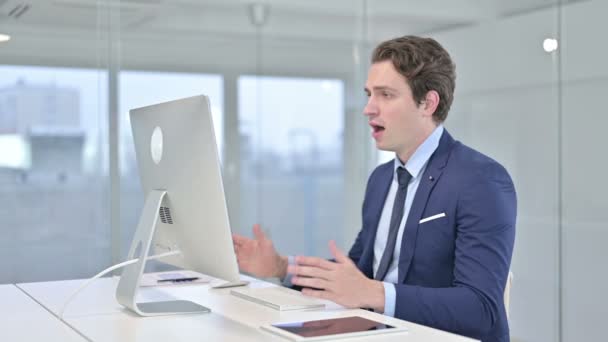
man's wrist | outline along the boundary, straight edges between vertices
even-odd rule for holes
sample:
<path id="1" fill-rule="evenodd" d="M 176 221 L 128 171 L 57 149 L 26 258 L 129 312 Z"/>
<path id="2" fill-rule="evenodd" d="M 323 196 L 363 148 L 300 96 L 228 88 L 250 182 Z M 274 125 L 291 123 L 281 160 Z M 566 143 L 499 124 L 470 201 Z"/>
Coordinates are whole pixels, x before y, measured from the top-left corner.
<path id="1" fill-rule="evenodd" d="M 276 277 L 282 280 L 286 277 L 287 273 L 288 261 L 288 257 L 286 256 L 282 256 L 278 255 L 277 258 L 278 258 L 277 265 Z"/>
<path id="2" fill-rule="evenodd" d="M 374 310 L 374 311 L 379 313 L 383 313 L 385 309 L 385 291 L 384 286 L 382 282 L 370 279 L 370 293 L 367 297 L 368 301 L 363 307 L 369 308 Z"/>

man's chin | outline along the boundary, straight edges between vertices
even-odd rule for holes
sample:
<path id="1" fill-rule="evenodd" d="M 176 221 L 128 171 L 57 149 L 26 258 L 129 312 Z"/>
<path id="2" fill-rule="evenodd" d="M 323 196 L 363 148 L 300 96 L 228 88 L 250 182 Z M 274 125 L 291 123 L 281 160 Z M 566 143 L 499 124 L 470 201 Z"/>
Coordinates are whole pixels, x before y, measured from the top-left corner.
<path id="1" fill-rule="evenodd" d="M 395 150 L 389 146 L 387 146 L 380 141 L 376 141 L 376 148 L 381 151 L 388 152 L 395 152 Z"/>

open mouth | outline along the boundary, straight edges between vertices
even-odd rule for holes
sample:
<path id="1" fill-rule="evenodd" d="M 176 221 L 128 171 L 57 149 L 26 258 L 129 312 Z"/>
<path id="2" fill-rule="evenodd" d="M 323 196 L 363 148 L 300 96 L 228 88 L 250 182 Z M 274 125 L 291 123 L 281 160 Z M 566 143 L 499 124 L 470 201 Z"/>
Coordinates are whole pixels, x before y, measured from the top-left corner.
<path id="1" fill-rule="evenodd" d="M 373 133 L 378 133 L 383 131 L 386 129 L 383 126 L 372 123 L 370 123 L 370 125 L 372 129 Z"/>

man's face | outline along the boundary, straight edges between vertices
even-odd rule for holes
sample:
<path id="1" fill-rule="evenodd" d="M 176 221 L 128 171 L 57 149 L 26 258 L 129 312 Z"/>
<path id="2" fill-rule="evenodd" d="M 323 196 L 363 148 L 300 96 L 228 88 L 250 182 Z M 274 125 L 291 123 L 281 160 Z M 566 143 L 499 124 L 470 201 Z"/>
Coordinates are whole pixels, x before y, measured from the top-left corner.
<path id="1" fill-rule="evenodd" d="M 364 113 L 367 117 L 372 130 L 372 136 L 375 140 L 378 149 L 395 152 L 402 158 L 411 155 L 422 141 L 428 132 L 430 119 L 423 109 L 424 105 L 418 105 L 413 98 L 411 89 L 406 80 L 394 67 L 391 60 L 373 63 L 369 70 L 365 90 L 368 96 L 368 102 L 364 109 Z"/>

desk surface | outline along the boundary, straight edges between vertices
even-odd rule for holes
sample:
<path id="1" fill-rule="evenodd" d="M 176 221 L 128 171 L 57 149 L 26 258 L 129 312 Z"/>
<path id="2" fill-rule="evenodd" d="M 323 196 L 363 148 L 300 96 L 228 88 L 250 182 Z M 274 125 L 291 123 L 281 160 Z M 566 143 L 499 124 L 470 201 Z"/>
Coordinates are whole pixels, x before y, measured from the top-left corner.
<path id="1" fill-rule="evenodd" d="M 85 339 L 29 297 L 19 289 L 13 285 L 0 285 L 0 323 L 0 341 L 65 341 L 69 342 L 86 341 Z"/>
<path id="2" fill-rule="evenodd" d="M 403 341 L 405 337 L 409 341 L 465 342 L 476 341 L 471 339 L 364 310 L 348 310 L 330 302 L 324 310 L 282 312 L 230 295 L 230 289 L 212 289 L 206 284 L 195 284 L 162 287 L 142 288 L 139 295 L 141 301 L 150 301 L 174 299 L 190 300 L 212 309 L 212 314 L 180 315 L 142 318 L 120 306 L 114 297 L 118 278 L 104 278 L 93 283 L 76 297 L 65 312 L 64 320 L 92 341 L 167 341 L 170 337 L 171 341 L 213 340 L 232 341 L 288 341 L 260 329 L 261 325 L 280 322 L 320 319 L 345 316 L 354 313 L 393 325 L 406 327 L 408 332 L 348 339 L 348 341 Z M 31 283 L 17 285 L 50 311 L 58 314 L 69 295 L 81 284 L 83 280 Z M 276 285 L 253 279 L 246 278 L 253 281 L 249 286 L 260 287 Z"/>

